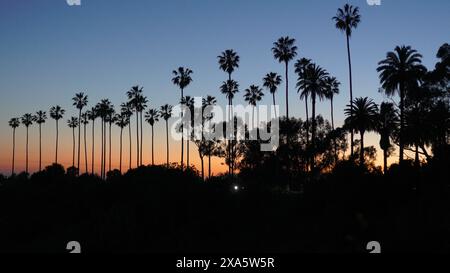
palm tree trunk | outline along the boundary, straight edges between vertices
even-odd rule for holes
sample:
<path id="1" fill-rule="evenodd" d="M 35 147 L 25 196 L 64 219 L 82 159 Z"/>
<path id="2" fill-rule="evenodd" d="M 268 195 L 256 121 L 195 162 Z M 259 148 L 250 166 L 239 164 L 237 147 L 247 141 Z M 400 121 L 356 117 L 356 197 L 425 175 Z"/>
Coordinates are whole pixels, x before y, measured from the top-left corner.
<path id="1" fill-rule="evenodd" d="M 78 133 L 78 147 L 77 170 L 77 175 L 79 174 L 80 170 L 80 153 L 81 145 L 80 147 L 81 141 L 80 142 L 81 138 L 81 108 L 79 111 L 79 117 L 78 122 L 79 120 Z"/>
<path id="2" fill-rule="evenodd" d="M 88 158 L 87 153 L 87 145 L 86 130 L 86 126 L 88 125 L 84 124 L 84 148 L 85 152 L 84 150 L 85 158 L 85 172 L 87 175 L 88 171 L 88 161 L 87 156 Z"/>
<path id="3" fill-rule="evenodd" d="M 152 165 L 154 165 L 154 127 L 153 125 L 151 126 L 152 132 L 152 138 L 151 142 L 152 156 Z"/>
<path id="4" fill-rule="evenodd" d="M 346 35 L 347 43 L 348 62 L 349 68 L 349 77 L 350 95 L 350 104 L 352 107 L 353 103 L 353 98 L 352 79 L 352 72 L 351 57 L 350 44 L 349 35 Z M 351 131 L 351 157 L 353 157 L 354 151 L 354 133 L 352 129 Z M 353 115 L 353 113 L 350 114 Z"/>
<path id="5" fill-rule="evenodd" d="M 111 171 L 111 167 L 112 153 L 112 136 L 111 131 L 112 123 L 110 120 L 109 125 L 109 171 Z"/>
<path id="6" fill-rule="evenodd" d="M 332 128 L 333 132 L 335 130 L 334 123 L 334 109 L 333 102 L 333 98 L 332 96 L 330 100 L 331 102 L 331 116 Z M 337 148 L 336 138 L 333 139 L 334 148 L 335 162 L 337 162 L 338 161 Z"/>
<path id="7" fill-rule="evenodd" d="M 120 136 L 120 151 L 119 170 L 121 174 L 122 172 L 122 141 L 123 131 L 123 127 L 121 127 Z"/>
<path id="8" fill-rule="evenodd" d="M 29 128 L 27 125 L 26 130 L 26 172 L 28 175 L 28 148 L 29 144 L 28 146 L 29 142 L 28 140 L 29 134 Z"/>
<path id="9" fill-rule="evenodd" d="M 308 101 L 308 97 L 306 94 L 305 99 L 305 103 L 306 119 L 306 141 L 308 147 L 309 145 L 309 118 Z"/>
<path id="10" fill-rule="evenodd" d="M 107 138 L 108 134 L 107 129 L 107 124 L 105 120 L 104 125 L 104 157 L 103 172 L 105 180 L 107 176 L 106 170 L 106 166 L 107 150 Z"/>
<path id="11" fill-rule="evenodd" d="M 204 160 L 203 156 L 200 156 L 201 162 L 201 168 L 202 172 L 201 170 L 202 176 L 202 181 L 203 181 L 205 180 L 204 175 Z"/>
<path id="12" fill-rule="evenodd" d="M 415 146 L 415 161 L 414 163 L 415 167 L 419 167 L 420 166 L 419 153 L 419 147 L 416 143 Z"/>
<path id="13" fill-rule="evenodd" d="M 73 155 L 72 166 L 75 167 L 75 144 L 76 146 L 75 141 L 75 127 L 73 127 Z"/>
<path id="14" fill-rule="evenodd" d="M 288 94 L 289 96 L 288 91 L 288 63 L 286 60 L 285 65 L 285 70 L 286 86 L 286 115 L 288 121 L 289 119 L 289 103 Z"/>
<path id="15" fill-rule="evenodd" d="M 404 130 L 404 96 L 405 94 L 404 85 L 402 82 L 400 85 L 400 130 L 399 147 L 400 151 L 399 152 L 399 160 L 400 164 L 403 163 L 404 159 L 404 140 L 403 136 Z"/>
<path id="16" fill-rule="evenodd" d="M 383 173 L 386 174 L 387 170 L 387 160 L 388 156 L 387 153 L 387 149 L 386 149 L 384 150 L 383 151 Z"/>
<path id="17" fill-rule="evenodd" d="M 169 138 L 168 134 L 169 136 L 168 129 L 168 122 L 166 119 L 166 149 L 167 169 L 169 166 Z"/>
<path id="18" fill-rule="evenodd" d="M 136 112 L 136 123 L 137 135 L 136 133 L 137 142 L 136 146 L 137 146 L 137 166 L 138 168 L 140 164 L 139 163 L 140 150 L 139 141 L 139 115 L 137 109 Z"/>
<path id="19" fill-rule="evenodd" d="M 103 169 L 104 161 L 104 129 L 104 121 L 102 117 L 101 124 L 101 148 L 101 176 L 102 180 L 104 177 L 104 172 L 103 174 L 104 167 Z"/>
<path id="20" fill-rule="evenodd" d="M 314 93 L 312 96 L 312 126 L 311 149 L 312 152 L 311 157 L 311 169 L 314 173 L 315 169 L 315 155 L 316 153 L 315 148 L 315 144 L 316 126 L 316 118 L 315 114 L 316 114 L 315 108 L 316 104 L 316 98 Z"/>
<path id="21" fill-rule="evenodd" d="M 208 158 L 208 177 L 210 180 L 211 176 L 211 151 L 209 151 Z"/>
<path id="22" fill-rule="evenodd" d="M 272 93 L 273 97 L 273 104 L 274 108 L 275 118 L 279 117 L 278 116 L 276 109 L 276 108 L 275 93 Z"/>
<path id="23" fill-rule="evenodd" d="M 93 175 L 94 173 L 94 168 L 95 152 L 95 121 L 93 118 L 92 123 L 92 160 L 91 158 L 92 162 L 91 161 L 92 166 L 91 171 Z"/>
<path id="24" fill-rule="evenodd" d="M 55 158 L 55 164 L 58 164 L 58 144 L 59 132 L 58 119 L 56 119 L 56 143 Z"/>
<path id="25" fill-rule="evenodd" d="M 184 124 L 183 115 L 183 111 L 181 111 L 181 127 L 182 131 L 181 148 L 181 168 L 183 171 L 184 167 Z M 184 95 L 184 91 L 185 90 L 181 89 L 181 101 L 183 101 Z"/>
<path id="26" fill-rule="evenodd" d="M 363 167 L 364 165 L 364 132 L 362 131 L 360 131 L 360 135 L 361 139 L 360 141 L 361 145 L 360 150 L 360 166 Z"/>
<path id="27" fill-rule="evenodd" d="M 16 128 L 13 128 L 13 149 L 12 164 L 12 169 L 11 176 L 15 175 L 14 174 L 15 168 L 15 134 Z"/>
<path id="28" fill-rule="evenodd" d="M 140 111 L 140 164 L 142 167 L 143 163 L 143 127 L 142 122 L 143 118 L 142 115 L 142 111 Z"/>
<path id="29" fill-rule="evenodd" d="M 189 136 L 186 141 L 187 145 L 186 156 L 187 154 L 187 161 L 186 168 L 188 169 L 190 166 L 190 160 L 189 156 L 190 158 L 189 149 Z"/>
<path id="30" fill-rule="evenodd" d="M 42 139 L 41 135 L 42 137 L 41 130 L 41 125 L 39 122 L 39 172 L 41 172 L 42 168 Z"/>
<path id="31" fill-rule="evenodd" d="M 131 124 L 130 122 L 128 126 L 129 128 L 129 170 L 131 170 L 132 166 L 132 137 Z"/>

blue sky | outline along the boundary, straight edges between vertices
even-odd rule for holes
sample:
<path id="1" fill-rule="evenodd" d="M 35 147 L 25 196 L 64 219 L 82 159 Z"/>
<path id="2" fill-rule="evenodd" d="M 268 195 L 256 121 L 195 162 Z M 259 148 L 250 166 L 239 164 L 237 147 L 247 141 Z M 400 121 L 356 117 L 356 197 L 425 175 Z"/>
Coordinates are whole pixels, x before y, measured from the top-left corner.
<path id="1" fill-rule="evenodd" d="M 10 141 L 7 123 L 9 118 L 42 109 L 47 110 L 52 105 L 59 104 L 69 110 L 66 117 L 75 113 L 70 100 L 75 92 L 86 91 L 92 103 L 107 97 L 117 106 L 125 99 L 124 93 L 133 85 L 142 84 L 153 108 L 166 103 L 176 104 L 180 92 L 171 82 L 171 71 L 178 66 L 186 66 L 194 70 L 194 81 L 186 90 L 186 94 L 196 96 L 209 94 L 217 96 L 222 104 L 227 103 L 217 88 L 227 76 L 218 68 L 216 56 L 223 50 L 233 48 L 241 55 L 241 64 L 234 76 L 239 82 L 242 90 L 253 84 L 261 84 L 262 76 L 271 71 L 283 73 L 283 66 L 275 61 L 270 50 L 274 41 L 281 36 L 289 35 L 297 40 L 299 57 L 310 57 L 342 82 L 341 94 L 336 100 L 336 118 L 339 125 L 343 121 L 343 109 L 348 101 L 348 76 L 344 35 L 335 29 L 331 18 L 346 1 L 338 0 L 271 0 L 229 0 L 225 1 L 199 0 L 148 1 L 140 0 L 82 0 L 82 6 L 68 6 L 65 0 L 0 0 L 0 146 L 5 147 Z M 424 55 L 424 64 L 431 69 L 434 65 L 437 48 L 449 40 L 449 23 L 450 0 L 419 1 L 403 0 L 382 0 L 382 6 L 368 6 L 365 0 L 347 1 L 360 7 L 363 20 L 351 39 L 353 59 L 355 96 L 370 96 L 378 103 L 386 99 L 377 92 L 379 83 L 376 71 L 377 62 L 385 57 L 386 52 L 401 44 L 411 45 Z M 290 73 L 290 108 L 294 116 L 304 117 L 304 103 L 299 101 L 295 88 L 295 75 Z M 318 112 L 329 118 L 329 102 L 323 102 L 318 104 Z M 284 102 L 282 91 L 277 98 L 279 102 Z M 237 103 L 244 103 L 242 96 L 238 96 Z M 271 104 L 267 96 L 263 103 Z M 374 138 L 371 144 L 377 145 Z"/>

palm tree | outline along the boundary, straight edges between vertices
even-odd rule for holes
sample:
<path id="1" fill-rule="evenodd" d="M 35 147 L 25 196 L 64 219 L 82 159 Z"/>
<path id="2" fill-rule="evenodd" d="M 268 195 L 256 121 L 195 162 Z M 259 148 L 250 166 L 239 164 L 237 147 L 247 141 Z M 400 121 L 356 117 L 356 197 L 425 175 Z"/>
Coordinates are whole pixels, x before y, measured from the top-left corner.
<path id="1" fill-rule="evenodd" d="M 28 175 L 28 157 L 29 151 L 28 153 L 29 133 L 29 125 L 30 127 L 33 123 L 33 115 L 28 113 L 26 114 L 24 114 L 21 119 L 22 124 L 26 127 L 26 172 Z"/>
<path id="2" fill-rule="evenodd" d="M 17 129 L 20 125 L 20 121 L 19 118 L 13 118 L 9 120 L 9 125 L 13 130 L 13 143 L 12 168 L 11 176 L 14 176 L 15 166 L 15 137 L 16 127 Z"/>
<path id="3" fill-rule="evenodd" d="M 121 111 L 122 115 L 126 115 L 128 117 L 129 123 L 128 121 L 129 135 L 129 169 L 131 169 L 132 161 L 132 140 L 131 121 L 131 117 L 133 113 L 133 109 L 131 103 L 127 102 L 129 103 L 122 103 L 121 106 Z"/>
<path id="4" fill-rule="evenodd" d="M 194 102 L 195 104 L 194 98 L 190 97 L 191 96 L 188 96 L 184 97 L 181 103 L 181 104 L 186 106 L 186 110 L 189 111 L 190 115 L 189 114 L 190 119 L 187 122 L 187 126 L 188 136 L 186 141 L 187 145 L 187 152 L 186 150 L 187 158 L 187 168 L 190 168 L 190 149 L 189 144 L 190 146 L 190 140 L 192 136 L 192 129 L 194 106 Z M 184 128 L 183 121 L 181 127 Z"/>
<path id="5" fill-rule="evenodd" d="M 263 86 L 267 88 L 272 95 L 274 108 L 275 109 L 276 102 L 275 99 L 275 94 L 278 88 L 282 81 L 281 76 L 276 73 L 272 72 L 267 74 L 266 75 L 263 79 Z M 275 117 L 277 117 L 277 114 L 275 110 Z"/>
<path id="6" fill-rule="evenodd" d="M 112 130 L 112 123 L 113 125 L 116 121 L 116 119 L 114 107 L 113 105 L 110 105 L 107 112 L 106 121 L 109 125 L 109 162 L 108 167 L 109 165 L 108 171 L 109 173 L 112 169 L 112 165 L 111 167 L 112 161 L 112 133 L 111 128 Z"/>
<path id="7" fill-rule="evenodd" d="M 227 79 L 231 80 L 231 76 L 235 69 L 239 67 L 240 57 L 233 49 L 228 49 L 223 52 L 217 57 L 220 68 L 221 69 L 225 72 L 228 73 L 229 78 Z"/>
<path id="8" fill-rule="evenodd" d="M 43 123 L 45 123 L 47 116 L 45 111 L 38 111 L 34 117 L 33 116 L 33 121 L 38 124 L 39 128 L 39 173 L 42 169 L 42 132 L 41 128 Z"/>
<path id="9" fill-rule="evenodd" d="M 129 125 L 130 121 L 130 117 L 127 113 L 123 112 L 120 112 L 122 113 L 116 115 L 115 118 L 115 123 L 120 129 L 120 158 L 119 163 L 120 161 L 119 168 L 120 173 L 122 173 L 122 143 L 123 129 Z"/>
<path id="10" fill-rule="evenodd" d="M 91 110 L 87 111 L 87 113 L 88 119 L 92 121 L 92 149 L 91 168 L 91 173 L 94 174 L 94 170 L 95 154 L 95 120 L 97 119 L 98 115 L 98 108 L 96 107 L 92 107 Z"/>
<path id="11" fill-rule="evenodd" d="M 151 141 L 151 145 L 152 153 L 151 151 L 152 159 L 152 165 L 154 165 L 154 127 L 155 123 L 159 121 L 160 114 L 158 110 L 156 109 L 149 109 L 145 114 L 145 120 L 149 123 L 151 127 L 152 137 Z"/>
<path id="12" fill-rule="evenodd" d="M 168 120 L 171 118 L 172 114 L 172 106 L 167 104 L 166 104 L 162 106 L 161 105 L 160 113 L 162 118 L 165 120 L 166 124 L 166 144 L 167 150 L 166 154 L 167 158 L 167 167 L 169 167 L 169 139 L 168 124 Z"/>
<path id="13" fill-rule="evenodd" d="M 297 92 L 300 92 L 300 99 L 302 99 L 305 101 L 306 123 L 306 141 L 308 147 L 309 145 L 309 119 L 308 102 L 309 90 L 301 90 L 301 89 L 299 85 L 300 80 L 304 78 L 305 76 L 305 71 L 308 66 L 312 63 L 311 59 L 302 58 L 296 62 L 295 67 L 295 72 L 297 73 L 298 77 L 297 83 L 296 86 L 298 88 Z"/>
<path id="14" fill-rule="evenodd" d="M 234 80 L 228 80 L 224 82 L 223 83 L 220 88 L 221 93 L 225 95 L 228 100 L 229 108 L 229 123 L 231 124 L 232 117 L 231 110 L 233 103 L 232 101 L 236 93 L 239 92 L 239 84 Z M 232 162 L 232 149 L 230 140 L 228 140 L 228 158 L 229 162 Z M 233 166 L 231 163 L 229 166 L 229 174 L 233 174 Z"/>
<path id="15" fill-rule="evenodd" d="M 180 67 L 176 70 L 173 70 L 172 74 L 173 74 L 172 82 L 180 88 L 181 92 L 181 97 L 180 101 L 183 102 L 184 98 L 184 90 L 192 81 L 192 77 L 193 71 L 188 68 Z M 184 166 L 184 138 L 183 123 L 181 126 L 182 133 L 181 150 L 181 167 L 183 170 Z M 182 113 L 181 112 L 183 118 L 183 111 Z"/>
<path id="16" fill-rule="evenodd" d="M 140 128 L 140 148 L 139 161 L 139 165 L 143 165 L 143 158 L 142 160 L 143 154 L 143 112 L 147 107 L 147 101 L 148 103 L 147 97 L 146 97 L 141 94 L 136 99 L 136 107 L 139 114 Z"/>
<path id="17" fill-rule="evenodd" d="M 58 106 L 59 105 L 51 107 L 50 112 L 50 117 L 56 121 L 56 140 L 55 159 L 55 164 L 58 164 L 58 149 L 59 131 L 59 120 L 62 119 L 64 114 L 65 114 L 65 110 Z"/>
<path id="18" fill-rule="evenodd" d="M 251 85 L 248 89 L 245 90 L 244 98 L 246 102 L 248 102 L 252 107 L 252 127 L 255 128 L 254 119 L 255 113 L 255 109 L 257 105 L 258 102 L 262 100 L 262 98 L 264 95 L 261 88 L 260 87 L 255 85 Z"/>
<path id="19" fill-rule="evenodd" d="M 400 151 L 399 160 L 402 164 L 404 157 L 404 121 L 405 99 L 407 95 L 408 87 L 415 87 L 420 78 L 420 76 L 426 69 L 422 64 L 422 55 L 420 54 L 409 46 L 397 46 L 393 52 L 388 52 L 386 59 L 379 62 L 377 70 L 379 73 L 380 82 L 384 91 L 388 96 L 392 96 L 397 93 L 400 95 L 400 128 L 399 141 Z"/>
<path id="20" fill-rule="evenodd" d="M 73 106 L 75 106 L 79 111 L 79 113 L 78 120 L 81 121 L 81 117 L 82 109 L 86 106 L 87 106 L 88 101 L 88 97 L 82 92 L 75 94 L 75 97 L 72 98 L 73 102 Z M 78 150 L 77 167 L 79 173 L 80 167 L 80 156 L 81 130 L 81 126 L 79 126 L 78 129 Z"/>
<path id="21" fill-rule="evenodd" d="M 350 105 L 353 101 L 352 70 L 351 58 L 350 43 L 350 38 L 352 34 L 353 29 L 357 28 L 361 20 L 361 16 L 359 13 L 359 8 L 348 4 L 345 4 L 343 8 L 339 8 L 336 15 L 332 18 L 335 22 L 335 27 L 346 34 L 347 53 L 348 59 L 349 75 L 350 97 Z M 354 134 L 351 130 L 351 155 L 353 158 L 354 146 Z"/>
<path id="22" fill-rule="evenodd" d="M 377 130 L 381 137 L 380 142 L 380 146 L 383 151 L 383 172 L 386 173 L 387 171 L 387 159 L 389 155 L 388 151 L 391 147 L 390 140 L 398 126 L 398 116 L 393 103 L 384 102 L 381 103 L 378 115 L 378 119 Z"/>
<path id="23" fill-rule="evenodd" d="M 334 105 L 333 107 L 334 96 L 339 94 L 339 90 L 340 82 L 334 77 L 328 77 L 325 79 L 326 89 L 325 98 L 329 99 L 330 100 L 331 120 L 332 128 L 333 132 L 335 130 L 334 121 Z M 337 161 L 338 157 L 337 152 L 337 146 L 335 141 L 332 142 L 334 142 L 334 146 L 335 160 Z"/>
<path id="24" fill-rule="evenodd" d="M 328 76 L 328 74 L 324 69 L 317 65 L 312 63 L 307 66 L 304 72 L 304 77 L 300 78 L 297 84 L 300 90 L 311 96 L 312 106 L 312 122 L 311 143 L 313 152 L 311 165 L 311 169 L 314 170 L 315 164 L 315 151 L 316 121 L 316 98 L 323 99 L 325 96 L 327 87 L 325 81 Z"/>
<path id="25" fill-rule="evenodd" d="M 112 107 L 111 103 L 108 99 L 104 99 L 99 103 L 97 104 L 98 114 L 101 119 L 102 128 L 101 133 L 102 152 L 101 155 L 101 177 L 103 180 L 106 176 L 106 137 L 107 133 L 106 126 L 108 115 L 109 112 Z"/>
<path id="26" fill-rule="evenodd" d="M 86 131 L 86 127 L 89 123 L 89 116 L 87 112 L 86 112 L 81 115 L 80 126 L 83 125 L 84 142 L 84 146 L 85 164 L 85 172 L 87 175 L 88 171 L 88 166 L 87 149 L 87 142 Z"/>
<path id="27" fill-rule="evenodd" d="M 288 65 L 291 60 L 297 55 L 297 46 L 295 46 L 295 40 L 287 36 L 286 37 L 282 37 L 278 39 L 278 41 L 274 43 L 274 47 L 272 49 L 273 54 L 275 59 L 276 59 L 281 63 L 285 63 L 285 75 L 286 81 L 285 79 L 286 91 L 286 116 L 289 121 L 289 116 L 288 83 Z"/>
<path id="28" fill-rule="evenodd" d="M 136 114 L 136 126 L 137 132 L 136 136 L 137 142 L 136 146 L 137 148 L 137 166 L 138 168 L 140 164 L 140 160 L 139 129 L 139 102 L 143 92 L 143 88 L 138 86 L 133 86 L 127 93 L 128 98 L 129 102 Z"/>
<path id="29" fill-rule="evenodd" d="M 207 157 L 208 155 L 208 177 L 211 178 L 211 158 L 213 151 L 214 145 L 214 141 L 210 140 L 208 140 L 206 147 L 207 147 L 206 152 Z M 201 116 L 205 115 L 205 109 L 212 106 L 216 105 L 217 101 L 215 97 L 208 95 L 206 98 L 202 99 L 202 109 L 203 115 Z M 206 113 L 208 114 L 206 118 L 207 120 L 211 120 L 213 118 L 213 114 L 211 113 Z"/>
<path id="30" fill-rule="evenodd" d="M 79 122 L 77 118 L 75 117 L 70 117 L 72 118 L 68 120 L 67 123 L 70 129 L 71 127 L 73 131 L 73 158 L 72 165 L 74 168 L 75 164 L 75 145 L 76 147 L 75 140 L 75 127 L 76 129 L 79 125 Z"/>
<path id="31" fill-rule="evenodd" d="M 347 117 L 345 120 L 345 126 L 350 129 L 359 132 L 361 137 L 360 144 L 360 165 L 363 166 L 364 164 L 364 136 L 365 132 L 376 130 L 377 126 L 378 107 L 370 98 L 364 97 L 366 98 L 356 98 L 352 104 L 348 105 L 345 110 L 345 114 Z"/>

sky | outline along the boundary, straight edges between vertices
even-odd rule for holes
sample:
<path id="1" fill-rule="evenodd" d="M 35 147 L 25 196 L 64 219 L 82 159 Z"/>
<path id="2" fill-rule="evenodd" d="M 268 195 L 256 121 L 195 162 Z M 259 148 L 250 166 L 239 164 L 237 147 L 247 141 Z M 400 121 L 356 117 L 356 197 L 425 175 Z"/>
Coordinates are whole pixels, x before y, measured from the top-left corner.
<path id="1" fill-rule="evenodd" d="M 225 49 L 234 49 L 241 57 L 240 67 L 232 76 L 239 82 L 241 91 L 234 102 L 244 104 L 243 90 L 252 84 L 262 85 L 262 78 L 267 73 L 273 71 L 284 75 L 284 67 L 274 59 L 271 50 L 273 42 L 285 35 L 295 38 L 299 47 L 298 58 L 307 57 L 326 69 L 341 82 L 341 94 L 335 99 L 335 117 L 337 126 L 342 125 L 344 119 L 343 110 L 349 99 L 348 75 L 345 36 L 336 29 L 331 18 L 336 14 L 336 10 L 347 2 L 360 7 L 362 22 L 354 32 L 351 41 L 355 97 L 368 96 L 378 103 L 390 99 L 377 92 L 380 85 L 376 68 L 378 62 L 397 45 L 410 45 L 422 54 L 425 66 L 432 70 L 437 60 L 435 56 L 439 47 L 448 40 L 450 1 L 444 0 L 417 1 L 407 0 L 381 0 L 381 6 L 369 6 L 365 0 L 344 1 L 340 0 L 229 0 L 225 1 L 203 0 L 174 0 L 168 1 L 126 0 L 81 0 L 81 6 L 69 6 L 65 0 L 0 0 L 0 172 L 8 174 L 11 167 L 12 131 L 8 126 L 8 119 L 41 110 L 47 111 L 53 105 L 61 105 L 67 112 L 61 124 L 60 141 L 60 162 L 70 167 L 72 159 L 72 132 L 66 125 L 66 120 L 77 114 L 70 99 L 78 92 L 88 93 L 90 106 L 107 97 L 116 107 L 126 100 L 125 93 L 134 85 L 142 85 L 153 109 L 165 103 L 177 104 L 181 92 L 171 82 L 171 70 L 184 65 L 194 71 L 192 84 L 184 91 L 187 96 L 215 95 L 222 106 L 227 101 L 219 91 L 219 86 L 228 76 L 218 68 L 217 57 Z M 54 156 L 55 122 L 50 119 L 43 126 L 43 165 L 51 164 Z M 290 116 L 305 118 L 304 107 L 295 89 L 295 76 L 292 63 L 290 76 Z M 25 169 L 25 130 L 23 126 L 17 130 L 16 149 L 16 172 Z M 165 145 L 164 122 L 156 124 L 155 152 L 157 163 L 165 163 Z M 34 171 L 38 166 L 38 142 L 37 125 L 30 128 L 30 170 Z M 145 125 L 144 163 L 150 163 L 150 127 Z M 118 143 L 119 129 L 113 128 L 113 167 L 118 167 Z M 329 101 L 318 102 L 317 112 L 329 119 L 330 113 Z M 178 142 L 172 140 L 170 159 L 174 162 L 179 160 L 180 147 Z M 214 159 L 213 173 L 223 172 L 226 168 L 221 159 Z M 373 133 L 367 136 L 366 145 L 373 145 L 378 148 L 379 137 Z M 199 161 L 195 145 L 191 145 L 191 161 L 197 165 Z M 270 96 L 266 96 L 261 103 L 271 105 Z M 281 91 L 277 96 L 278 101 L 285 102 Z M 126 137 L 123 154 L 128 154 Z M 284 103 L 280 103 L 280 111 L 284 113 Z M 101 162 L 97 151 L 96 166 Z M 129 165 L 126 156 L 123 165 Z"/>

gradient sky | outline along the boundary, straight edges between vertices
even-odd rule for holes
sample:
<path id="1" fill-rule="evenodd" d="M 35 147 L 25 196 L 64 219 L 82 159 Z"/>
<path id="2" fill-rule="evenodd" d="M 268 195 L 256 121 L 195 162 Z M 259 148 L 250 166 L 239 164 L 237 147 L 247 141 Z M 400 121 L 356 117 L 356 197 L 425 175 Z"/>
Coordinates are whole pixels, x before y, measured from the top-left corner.
<path id="1" fill-rule="evenodd" d="M 66 125 L 66 120 L 77 112 L 71 105 L 71 99 L 76 92 L 87 91 L 91 105 L 107 97 L 117 106 L 126 99 L 124 94 L 132 85 L 141 84 L 152 108 L 167 103 L 176 104 L 179 99 L 179 91 L 171 82 L 171 71 L 178 66 L 188 66 L 194 71 L 193 82 L 186 90 L 186 95 L 197 96 L 208 94 L 217 96 L 220 104 L 225 105 L 226 101 L 217 89 L 227 75 L 219 70 L 216 57 L 223 50 L 233 48 L 241 55 L 241 64 L 234 76 L 240 83 L 241 92 L 235 103 L 243 103 L 242 90 L 253 84 L 261 85 L 262 77 L 270 71 L 283 73 L 283 66 L 274 60 L 270 49 L 277 38 L 288 35 L 297 39 L 299 57 L 310 57 L 342 82 L 341 93 L 335 103 L 337 125 L 342 125 L 343 109 L 348 101 L 348 76 L 344 35 L 335 29 L 331 19 L 337 8 L 348 2 L 341 0 L 244 0 L 215 1 L 211 0 L 174 0 L 170 1 L 124 0 L 82 0 L 82 6 L 68 6 L 65 0 L 0 0 L 0 172 L 9 173 L 11 162 L 11 131 L 8 125 L 9 118 L 40 110 L 48 110 L 50 106 L 58 104 L 67 110 L 61 129 L 61 163 L 67 166 L 71 164 L 72 152 L 72 138 L 70 129 Z M 353 59 L 354 96 L 369 96 L 379 103 L 388 98 L 378 93 L 379 82 L 376 70 L 377 62 L 385 57 L 386 52 L 401 44 L 411 45 L 424 55 L 424 63 L 429 69 L 435 65 L 437 49 L 448 40 L 450 1 L 382 0 L 382 6 L 368 6 L 365 0 L 349 1 L 361 8 L 362 22 L 351 39 Z M 44 166 L 52 162 L 54 154 L 54 120 L 48 120 L 44 127 Z M 290 105 L 291 115 L 304 118 L 304 103 L 300 102 L 295 89 L 295 75 L 290 73 Z M 17 171 L 23 170 L 25 155 L 25 130 L 21 126 L 17 132 Z M 35 170 L 38 164 L 37 126 L 30 128 L 30 169 Z M 157 125 L 156 155 L 159 163 L 165 162 L 164 122 Z M 329 119 L 329 102 L 320 102 L 317 111 Z M 179 143 L 172 142 L 171 147 L 171 161 L 179 160 Z M 149 142 L 150 130 L 147 125 L 144 162 L 149 163 Z M 367 145 L 378 146 L 379 137 L 373 134 L 368 136 Z M 216 173 L 226 169 L 217 158 L 214 162 Z M 198 155 L 192 144 L 191 158 L 194 163 L 198 163 Z M 118 164 L 118 152 L 116 144 L 113 150 L 115 168 Z M 114 142 L 118 143 L 118 129 L 114 129 Z M 277 98 L 281 103 L 284 99 L 281 91 Z M 271 104 L 267 96 L 261 103 Z M 125 167 L 129 163 L 125 157 Z M 124 153 L 128 152 L 126 143 Z"/>

